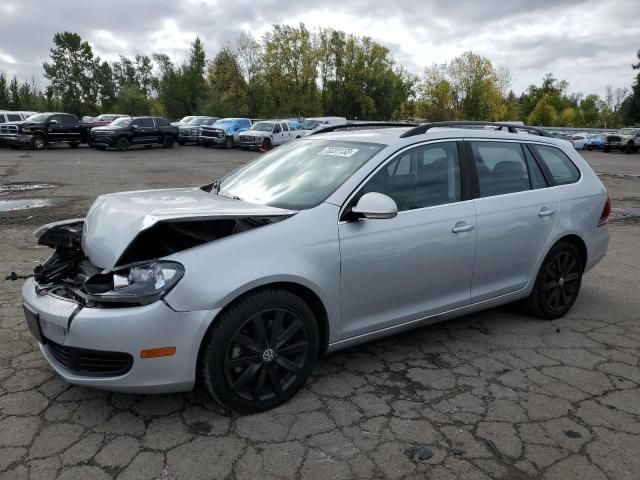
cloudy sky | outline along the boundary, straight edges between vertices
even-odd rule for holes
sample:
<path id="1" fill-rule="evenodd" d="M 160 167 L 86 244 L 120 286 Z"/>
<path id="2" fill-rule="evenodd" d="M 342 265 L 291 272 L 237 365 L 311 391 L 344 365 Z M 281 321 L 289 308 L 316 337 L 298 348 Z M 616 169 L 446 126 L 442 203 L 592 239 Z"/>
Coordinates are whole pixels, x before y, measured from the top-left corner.
<path id="1" fill-rule="evenodd" d="M 24 78 L 34 77 L 43 86 L 41 63 L 47 59 L 54 33 L 66 30 L 79 33 L 102 58 L 112 60 L 123 54 L 163 52 L 179 62 L 193 38 L 198 34 L 205 43 L 209 57 L 213 57 L 219 48 L 235 40 L 240 31 L 249 31 L 258 37 L 268 31 L 271 24 L 304 22 L 308 27 L 331 27 L 359 35 L 367 35 L 389 47 L 399 62 L 414 73 L 421 73 L 428 64 L 444 62 L 468 50 L 484 55 L 497 66 L 507 67 L 512 73 L 514 90 L 519 93 L 531 83 L 539 83 L 544 74 L 552 71 L 557 78 L 568 80 L 572 92 L 603 93 L 605 85 L 630 88 L 634 74 L 630 67 L 640 46 L 640 12 L 637 0 L 442 0 L 316 0 L 312 1 L 254 0 L 112 0 L 97 1 L 0 0 L 0 70 Z"/>

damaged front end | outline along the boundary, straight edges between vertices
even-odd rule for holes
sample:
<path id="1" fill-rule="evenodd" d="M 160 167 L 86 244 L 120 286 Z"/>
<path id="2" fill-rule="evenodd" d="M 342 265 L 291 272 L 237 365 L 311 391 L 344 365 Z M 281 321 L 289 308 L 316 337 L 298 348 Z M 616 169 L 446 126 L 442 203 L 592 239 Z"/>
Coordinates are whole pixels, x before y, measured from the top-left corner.
<path id="1" fill-rule="evenodd" d="M 184 268 L 180 263 L 162 258 L 206 243 L 282 220 L 288 216 L 266 216 L 260 217 L 176 219 L 159 221 L 138 233 L 124 250 L 112 268 L 102 268 L 93 264 L 83 248 L 83 230 L 86 234 L 85 219 L 76 219 L 45 225 L 35 232 L 39 244 L 54 248 L 55 252 L 44 262 L 35 268 L 33 273 L 38 295 L 50 294 L 75 302 L 81 307 L 112 307 L 150 304 L 162 298 L 177 284 L 184 274 Z"/>

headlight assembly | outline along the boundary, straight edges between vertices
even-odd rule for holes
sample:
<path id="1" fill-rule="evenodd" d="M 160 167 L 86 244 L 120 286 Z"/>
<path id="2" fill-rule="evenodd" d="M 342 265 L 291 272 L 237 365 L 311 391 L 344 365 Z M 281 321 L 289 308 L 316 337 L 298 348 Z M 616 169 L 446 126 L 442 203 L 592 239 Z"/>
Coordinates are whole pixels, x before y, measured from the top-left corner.
<path id="1" fill-rule="evenodd" d="M 169 261 L 153 261 L 125 266 L 111 272 L 93 275 L 83 285 L 84 290 L 88 295 L 88 299 L 98 303 L 126 303 L 144 305 L 152 303 L 163 297 L 177 284 L 184 274 L 184 268 L 180 263 Z"/>

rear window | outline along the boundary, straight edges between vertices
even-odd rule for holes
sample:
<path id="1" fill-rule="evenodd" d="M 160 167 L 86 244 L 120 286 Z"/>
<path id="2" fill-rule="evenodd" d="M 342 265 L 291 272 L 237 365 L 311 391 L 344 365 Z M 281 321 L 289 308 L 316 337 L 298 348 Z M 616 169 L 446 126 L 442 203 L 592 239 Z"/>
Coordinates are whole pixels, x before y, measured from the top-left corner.
<path id="1" fill-rule="evenodd" d="M 554 179 L 555 183 L 559 185 L 574 183 L 578 181 L 580 177 L 580 172 L 567 155 L 558 148 L 549 146 L 537 145 L 531 145 L 538 153 Z"/>

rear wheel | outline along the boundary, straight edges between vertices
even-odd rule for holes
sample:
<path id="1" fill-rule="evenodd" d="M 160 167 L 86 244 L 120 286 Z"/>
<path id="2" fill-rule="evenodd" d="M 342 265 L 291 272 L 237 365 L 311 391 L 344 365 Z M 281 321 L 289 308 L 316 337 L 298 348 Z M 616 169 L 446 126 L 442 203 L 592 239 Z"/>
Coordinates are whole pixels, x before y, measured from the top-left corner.
<path id="1" fill-rule="evenodd" d="M 206 339 L 203 348 L 201 375 L 204 383 L 212 397 L 224 407 L 242 413 L 251 413 L 271 409 L 285 402 L 304 385 L 318 356 L 319 342 L 318 327 L 313 313 L 307 304 L 298 297 L 287 291 L 278 289 L 267 289 L 244 297 L 224 313 Z"/>
<path id="2" fill-rule="evenodd" d="M 118 138 L 115 145 L 117 150 L 120 151 L 125 151 L 129 149 L 130 144 L 129 140 L 125 137 L 122 137 Z"/>
<path id="3" fill-rule="evenodd" d="M 172 135 L 167 135 L 163 138 L 162 143 L 163 148 L 172 148 L 174 145 L 175 141 Z"/>
<path id="4" fill-rule="evenodd" d="M 539 270 L 533 290 L 527 301 L 528 308 L 532 314 L 538 317 L 551 320 L 563 316 L 571 309 L 577 298 L 580 289 L 583 270 L 583 265 L 581 255 L 577 248 L 571 243 L 562 241 L 555 245 L 546 256 Z"/>

